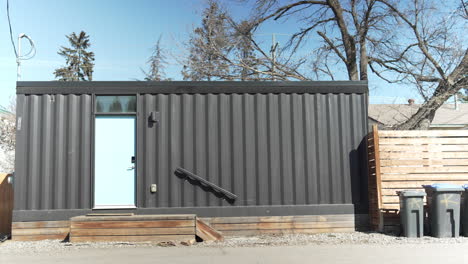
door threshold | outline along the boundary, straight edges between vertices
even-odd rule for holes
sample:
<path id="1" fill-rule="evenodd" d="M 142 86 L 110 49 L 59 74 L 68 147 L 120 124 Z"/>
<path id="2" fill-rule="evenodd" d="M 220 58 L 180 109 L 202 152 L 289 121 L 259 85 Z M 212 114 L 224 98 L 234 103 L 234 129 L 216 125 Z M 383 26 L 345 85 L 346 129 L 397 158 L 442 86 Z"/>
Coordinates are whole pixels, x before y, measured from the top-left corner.
<path id="1" fill-rule="evenodd" d="M 91 209 L 94 210 L 104 210 L 121 209 L 136 209 L 137 207 L 133 205 L 101 205 L 99 206 L 95 206 Z"/>

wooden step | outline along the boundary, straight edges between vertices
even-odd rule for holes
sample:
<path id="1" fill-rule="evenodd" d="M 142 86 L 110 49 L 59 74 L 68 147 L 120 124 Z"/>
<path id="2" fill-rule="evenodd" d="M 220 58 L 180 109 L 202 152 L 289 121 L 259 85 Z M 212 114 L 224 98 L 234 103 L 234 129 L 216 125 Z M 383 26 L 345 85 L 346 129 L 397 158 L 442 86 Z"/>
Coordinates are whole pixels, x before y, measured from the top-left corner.
<path id="1" fill-rule="evenodd" d="M 110 215 L 100 216 L 94 215 L 92 216 L 81 216 L 71 218 L 70 241 L 75 242 L 117 241 L 128 242 L 190 242 L 194 241 L 195 237 L 196 215 Z"/>
<path id="2" fill-rule="evenodd" d="M 59 240 L 63 241 L 67 239 L 70 229 L 70 225 L 69 221 L 38 221 L 36 222 L 13 222 L 12 227 L 12 240 L 17 241 L 27 241 L 50 240 Z"/>
<path id="3" fill-rule="evenodd" d="M 204 241 L 220 241 L 224 240 L 222 233 L 216 230 L 199 218 L 197 218 L 196 221 L 196 235 Z"/>

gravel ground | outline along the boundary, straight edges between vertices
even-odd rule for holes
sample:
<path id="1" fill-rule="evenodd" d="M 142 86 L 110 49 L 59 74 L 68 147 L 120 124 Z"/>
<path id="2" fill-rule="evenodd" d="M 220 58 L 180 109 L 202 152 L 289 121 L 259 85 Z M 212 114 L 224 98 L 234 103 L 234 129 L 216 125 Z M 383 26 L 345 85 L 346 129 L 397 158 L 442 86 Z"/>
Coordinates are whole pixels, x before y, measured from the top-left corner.
<path id="1" fill-rule="evenodd" d="M 257 247 L 280 246 L 330 245 L 384 245 L 427 244 L 460 244 L 464 243 L 468 245 L 468 237 L 450 238 L 442 238 L 444 239 L 430 237 L 418 238 L 409 238 L 399 237 L 377 233 L 370 233 L 356 232 L 354 233 L 333 233 L 308 235 L 304 234 L 284 235 L 271 235 L 247 237 L 227 237 L 223 242 L 208 242 L 196 243 L 191 247 L 211 247 L 222 248 L 229 247 L 233 248 L 240 247 Z M 149 247 L 184 247 L 184 245 L 171 243 L 161 243 L 157 244 L 147 243 L 73 243 L 62 242 L 55 240 L 47 240 L 45 241 L 31 242 L 9 241 L 0 244 L 0 256 L 2 253 L 15 254 L 24 254 L 45 253 L 53 255 L 62 253 L 65 251 L 71 251 L 89 248 L 126 248 Z"/>

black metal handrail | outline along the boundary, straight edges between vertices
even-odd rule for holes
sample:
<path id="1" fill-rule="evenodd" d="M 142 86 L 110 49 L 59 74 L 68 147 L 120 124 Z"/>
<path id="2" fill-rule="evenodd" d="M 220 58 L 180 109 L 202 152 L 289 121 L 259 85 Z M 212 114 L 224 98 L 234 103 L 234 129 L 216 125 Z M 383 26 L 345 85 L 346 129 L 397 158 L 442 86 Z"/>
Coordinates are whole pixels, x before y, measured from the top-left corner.
<path id="1" fill-rule="evenodd" d="M 234 203 L 238 196 L 218 186 L 191 172 L 179 167 L 174 172 L 174 174 L 178 177 L 182 179 L 187 179 L 190 183 L 199 185 L 203 188 L 204 187 L 210 189 L 217 194 L 218 198 L 220 196 L 230 203 Z"/>

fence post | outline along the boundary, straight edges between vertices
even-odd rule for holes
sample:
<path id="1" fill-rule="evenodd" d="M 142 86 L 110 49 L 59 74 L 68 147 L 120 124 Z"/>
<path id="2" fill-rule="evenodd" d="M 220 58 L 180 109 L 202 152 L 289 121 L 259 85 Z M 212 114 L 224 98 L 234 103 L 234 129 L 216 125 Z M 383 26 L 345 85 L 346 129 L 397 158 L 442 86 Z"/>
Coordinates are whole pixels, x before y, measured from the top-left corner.
<path id="1" fill-rule="evenodd" d="M 8 177 L 11 175 L 7 174 L 0 173 L 0 234 L 9 235 L 11 234 L 12 221 L 13 201 L 13 188 L 12 184 L 8 182 Z"/>
<path id="2" fill-rule="evenodd" d="M 379 143 L 379 139 L 378 126 L 373 124 L 373 129 L 371 133 L 368 134 L 368 155 L 369 177 L 368 183 L 369 203 L 369 213 L 371 229 L 376 231 L 383 232 L 383 218 L 381 212 L 382 205 L 381 186 L 380 162 Z"/>

